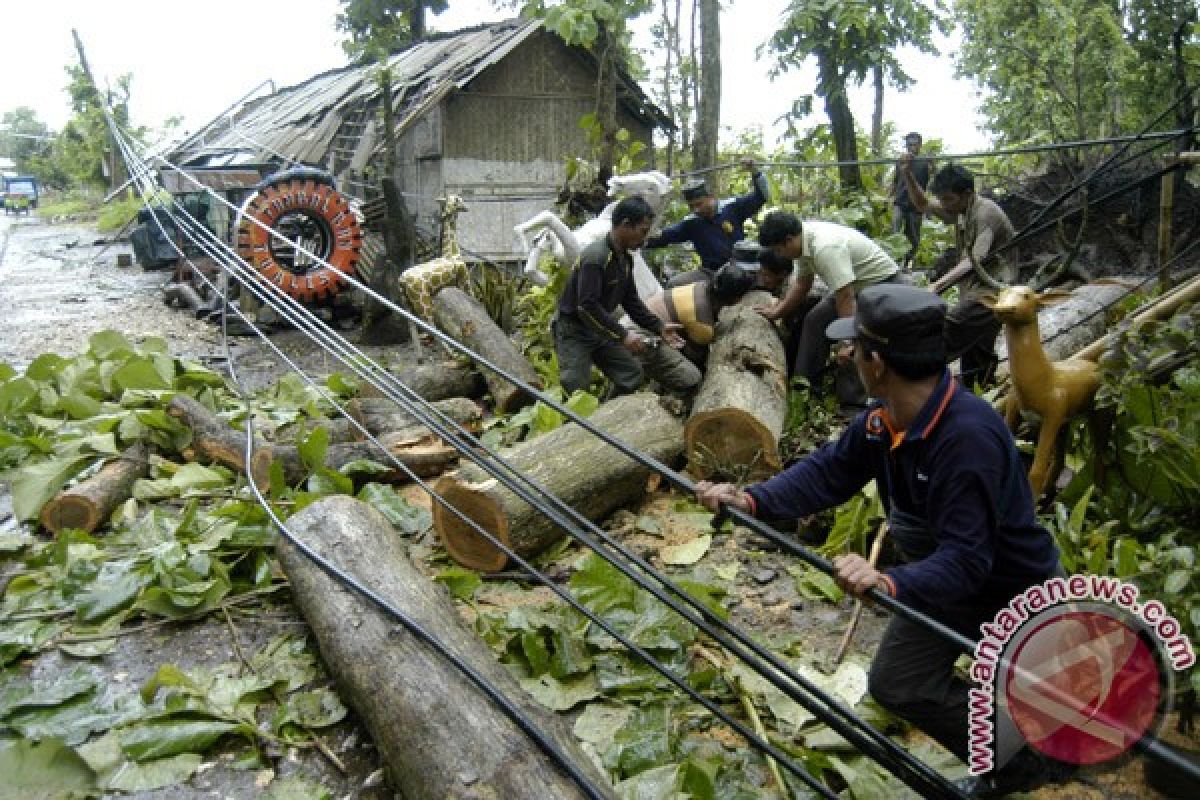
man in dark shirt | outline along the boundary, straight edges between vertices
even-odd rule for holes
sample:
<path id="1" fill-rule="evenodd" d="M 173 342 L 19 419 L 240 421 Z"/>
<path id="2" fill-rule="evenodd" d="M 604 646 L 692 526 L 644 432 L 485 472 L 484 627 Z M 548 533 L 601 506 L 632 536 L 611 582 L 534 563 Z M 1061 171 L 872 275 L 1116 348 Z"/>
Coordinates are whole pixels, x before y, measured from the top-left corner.
<path id="1" fill-rule="evenodd" d="M 904 172 L 906 168 L 911 171 L 914 180 L 921 188 L 928 185 L 933 163 L 927 158 L 919 157 L 923 141 L 921 133 L 911 132 L 904 137 L 906 161 L 897 163 L 894 171 L 889 194 L 893 202 L 892 233 L 903 233 L 910 243 L 910 248 L 901 261 L 901 267 L 911 267 L 921 239 L 923 212 L 914 204 L 909 192 Z"/>
<path id="2" fill-rule="evenodd" d="M 744 238 L 744 223 L 766 203 L 769 193 L 767 181 L 752 159 L 742 159 L 741 164 L 752 176 L 753 191 L 745 195 L 718 201 L 703 181 L 696 181 L 684 186 L 682 192 L 691 213 L 681 221 L 664 229 L 657 235 L 649 238 L 643 246 L 647 249 L 660 248 L 670 244 L 691 242 L 701 260 L 701 270 L 684 273 L 671 280 L 670 285 L 675 286 L 710 277 L 732 257 L 734 244 Z"/>
<path id="3" fill-rule="evenodd" d="M 614 395 L 635 391 L 643 382 L 643 371 L 635 354 L 641 354 L 650 343 L 641 333 L 624 328 L 613 313 L 619 304 L 637 325 L 659 336 L 666 345 L 677 348 L 684 346 L 677 324 L 665 323 L 649 310 L 639 296 L 632 275 L 633 264 L 630 252 L 639 248 L 645 240 L 654 216 L 653 210 L 643 198 L 635 196 L 621 201 L 613 210 L 611 232 L 584 249 L 560 296 L 553 326 L 561 382 L 565 392 L 588 388 L 593 363 L 612 381 Z"/>
<path id="4" fill-rule="evenodd" d="M 840 437 L 769 480 L 741 490 L 731 484 L 698 483 L 697 496 L 711 510 L 725 504 L 762 517 L 799 518 L 845 502 L 873 478 L 888 514 L 890 535 L 903 563 L 881 572 L 856 553 L 834 559 L 837 583 L 856 595 L 876 588 L 974 638 L 980 627 L 1021 591 L 1056 574 L 1059 553 L 1049 533 L 1037 521 L 1030 487 L 1009 430 L 994 408 L 959 385 L 947 371 L 943 329 L 946 307 L 934 293 L 907 285 L 885 284 L 865 288 L 859 295 L 855 316 L 836 320 L 826 329 L 829 338 L 854 340 L 854 362 L 871 396 L 881 398 L 857 417 Z M 916 623 L 894 616 L 884 634 L 870 671 L 869 690 L 880 704 L 916 725 L 965 762 L 968 755 L 968 684 L 954 673 L 957 646 Z M 1044 781 L 1051 774 L 1030 751 L 1024 751 L 1019 778 L 1027 779 L 1031 760 Z M 1016 789 L 1008 765 L 994 774 L 999 784 Z"/>

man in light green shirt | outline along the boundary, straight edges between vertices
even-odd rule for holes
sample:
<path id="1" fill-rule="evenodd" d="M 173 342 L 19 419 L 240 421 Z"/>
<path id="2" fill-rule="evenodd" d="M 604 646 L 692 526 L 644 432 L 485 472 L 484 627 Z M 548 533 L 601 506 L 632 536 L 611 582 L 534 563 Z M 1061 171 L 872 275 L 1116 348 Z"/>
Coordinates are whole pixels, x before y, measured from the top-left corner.
<path id="1" fill-rule="evenodd" d="M 859 231 L 839 224 L 813 220 L 802 221 L 791 212 L 773 211 L 766 215 L 759 227 L 759 243 L 777 259 L 792 259 L 795 265 L 792 285 L 781 299 L 760 312 L 770 320 L 777 320 L 802 308 L 818 275 L 831 292 L 804 315 L 792 374 L 804 376 L 814 388 L 829 356 L 829 344 L 824 331 L 835 318 L 854 317 L 857 293 L 867 286 L 890 282 L 902 282 L 899 267 L 881 247 Z M 838 388 L 842 402 L 865 403 L 865 395 L 860 386 Z"/>

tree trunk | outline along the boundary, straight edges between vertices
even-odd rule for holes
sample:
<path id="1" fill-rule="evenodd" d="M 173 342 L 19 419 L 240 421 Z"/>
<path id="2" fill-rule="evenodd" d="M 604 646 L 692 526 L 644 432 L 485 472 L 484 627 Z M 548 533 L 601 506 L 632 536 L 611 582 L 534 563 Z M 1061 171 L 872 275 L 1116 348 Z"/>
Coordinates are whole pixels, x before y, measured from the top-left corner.
<path id="1" fill-rule="evenodd" d="M 617 43 L 607 26 L 601 23 L 596 41 L 599 74 L 597 80 L 597 116 L 601 132 L 601 142 L 597 178 L 597 185 L 605 186 L 614 173 L 616 157 L 617 127 Z"/>
<path id="2" fill-rule="evenodd" d="M 392 433 L 397 434 L 429 433 L 428 429 L 398 403 L 389 398 L 360 398 L 348 404 L 348 409 L 363 425 L 372 434 Z M 432 414 L 434 410 L 472 432 L 477 432 L 481 427 L 483 410 L 476 402 L 464 397 L 455 397 L 428 403 L 432 410 L 420 405 L 419 411 Z"/>
<path id="3" fill-rule="evenodd" d="M 717 161 L 721 103 L 721 82 L 719 0 L 700 0 L 700 26 L 701 48 L 698 81 L 700 88 L 695 138 L 693 144 L 693 169 L 700 169 L 714 166 Z"/>
<path id="4" fill-rule="evenodd" d="M 338 685 L 339 693 L 363 720 L 385 762 L 391 786 L 407 800 L 454 798 L 469 800 L 546 797 L 582 798 L 582 792 L 526 733 L 446 659 L 383 612 L 328 576 L 284 538 L 276 549 L 298 605 L 314 632 L 324 661 Z M 319 500 L 288 520 L 289 529 L 302 541 L 376 591 L 498 689 L 599 787 L 607 787 L 562 720 L 535 704 L 460 617 L 445 592 L 413 567 L 391 525 L 375 510 L 346 496 L 334 496 Z"/>
<path id="5" fill-rule="evenodd" d="M 434 316 L 438 326 L 447 334 L 494 365 L 539 389 L 543 386 L 536 371 L 488 315 L 482 305 L 457 287 L 447 287 L 434 296 Z M 510 384 L 506 379 L 480 364 L 479 369 L 483 374 L 497 412 L 509 413 L 533 402 L 533 398 L 524 391 Z"/>
<path id="6" fill-rule="evenodd" d="M 389 483 L 409 482 L 413 477 L 409 472 L 395 465 L 392 458 L 404 465 L 418 477 L 424 478 L 439 475 L 456 463 L 458 452 L 428 433 L 415 437 L 401 433 L 376 436 L 388 453 L 381 452 L 374 442 L 347 442 L 328 445 L 323 465 L 335 471 L 355 461 L 369 460 L 392 468 L 389 472 L 370 476 L 373 481 Z M 297 484 L 309 475 L 310 471 L 301 458 L 297 446 L 278 445 L 271 448 L 272 458 L 282 464 L 285 480 L 290 484 Z"/>
<path id="7" fill-rule="evenodd" d="M 743 482 L 772 475 L 780 469 L 778 443 L 786 416 L 786 387 L 787 363 L 783 345 L 773 325 L 753 308 L 757 305 L 767 305 L 771 299 L 765 292 L 756 291 L 747 294 L 738 304 L 725 308 L 720 312 L 708 358 L 706 375 L 696 396 L 685 430 L 689 472 L 699 478 L 722 477 Z"/>
<path id="8" fill-rule="evenodd" d="M 430 430 L 390 398 L 359 398 L 345 403 L 345 409 L 359 425 L 342 416 L 321 420 L 306 420 L 281 427 L 272 438 L 274 442 L 291 443 L 301 433 L 306 434 L 319 426 L 327 431 L 331 444 L 366 440 L 359 424 L 371 435 L 391 434 L 399 437 L 418 438 L 429 434 Z M 469 398 L 458 397 L 427 403 L 434 409 L 471 432 L 478 432 L 482 421 L 482 408 Z"/>
<path id="9" fill-rule="evenodd" d="M 569 424 L 501 453 L 505 461 L 588 518 L 596 521 L 645 494 L 651 472 L 576 424 Z M 532 557 L 562 538 L 564 531 L 479 467 L 470 463 L 439 481 L 434 489 L 444 500 L 523 557 Z M 603 405 L 588 419 L 593 425 L 639 451 L 669 465 L 681 455 L 683 438 L 681 422 L 661 406 L 655 395 L 644 393 L 619 397 Z M 509 558 L 439 502 L 433 506 L 434 526 L 451 556 L 462 565 L 485 572 L 503 569 Z"/>
<path id="10" fill-rule="evenodd" d="M 883 120 L 885 88 L 883 69 L 881 64 L 876 63 L 872 69 L 874 93 L 871 134 L 871 145 L 873 157 L 878 158 L 883 155 Z"/>
<path id="11" fill-rule="evenodd" d="M 106 464 L 94 475 L 59 493 L 44 506 L 40 515 L 41 525 L 55 535 L 65 529 L 78 529 L 91 533 L 106 521 L 116 507 L 129 497 L 134 483 L 148 473 L 148 449 L 144 443 L 138 443 L 124 451 L 120 456 Z"/>
<path id="12" fill-rule="evenodd" d="M 382 110 L 383 172 L 381 184 L 386 209 L 383 230 L 386 257 L 376 261 L 371 283 L 372 290 L 388 300 L 396 301 L 403 297 L 397 279 L 403 265 L 411 265 L 415 228 L 402 194 L 395 184 L 397 167 L 393 92 L 390 69 L 384 68 L 379 71 Z M 395 344 L 409 340 L 411 329 L 401 318 L 373 297 L 368 296 L 364 305 L 361 343 L 369 345 Z M 414 15 L 423 18 L 423 12 Z"/>
<path id="13" fill-rule="evenodd" d="M 245 458 L 246 438 L 245 433 L 234 429 L 189 395 L 178 394 L 168 403 L 167 414 L 178 419 L 192 431 L 192 441 L 182 453 L 185 458 L 192 461 L 207 461 L 217 463 L 248 475 L 259 489 L 265 491 L 269 485 L 268 475 L 272 456 L 270 447 L 260 441 L 254 447 L 252 467 L 246 470 Z"/>
<path id="14" fill-rule="evenodd" d="M 440 363 L 411 365 L 391 371 L 394 378 L 425 400 L 432 401 L 458 397 L 480 398 L 487 392 L 487 386 L 482 375 L 469 363 L 457 361 L 445 361 Z M 369 384 L 364 384 L 361 391 L 362 398 L 382 396 L 377 388 Z"/>
<path id="15" fill-rule="evenodd" d="M 818 63 L 820 74 L 820 88 L 824 97 L 826 112 L 829 118 L 838 162 L 858 162 L 858 156 L 854 120 L 849 104 L 845 81 L 828 55 L 818 51 Z M 860 167 L 857 163 L 843 163 L 839 168 L 839 182 L 842 190 L 860 190 L 862 186 Z"/>

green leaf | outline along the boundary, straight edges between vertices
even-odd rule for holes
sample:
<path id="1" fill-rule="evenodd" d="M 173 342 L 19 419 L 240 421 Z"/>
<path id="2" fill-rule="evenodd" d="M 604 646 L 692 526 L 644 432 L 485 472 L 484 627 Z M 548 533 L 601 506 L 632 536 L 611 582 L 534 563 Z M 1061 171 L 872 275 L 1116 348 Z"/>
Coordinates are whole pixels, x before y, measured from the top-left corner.
<path id="1" fill-rule="evenodd" d="M 113 373 L 112 379 L 115 388 L 121 390 L 168 390 L 173 388 L 173 375 L 164 367 L 162 357 L 133 357 Z"/>
<path id="2" fill-rule="evenodd" d="M 122 752 L 140 763 L 183 753 L 203 753 L 224 735 L 241 730 L 241 725 L 228 721 L 208 719 L 164 718 L 137 723 L 121 730 L 119 734 Z"/>
<path id="3" fill-rule="evenodd" d="M 123 334 L 112 330 L 106 330 L 93 334 L 89 339 L 89 353 L 98 359 L 107 361 L 119 357 L 131 355 L 137 351 Z"/>
<path id="4" fill-rule="evenodd" d="M 111 575 L 105 575 L 108 565 L 102 571 L 102 576 L 88 591 L 73 600 L 79 621 L 86 623 L 94 623 L 132 605 L 141 591 L 151 580 L 149 576 L 139 573 L 126 563 L 122 570 Z"/>
<path id="5" fill-rule="evenodd" d="M 807 599 L 824 599 L 835 603 L 840 602 L 844 594 L 832 577 L 812 567 L 805 565 L 796 565 L 787 570 L 794 575 L 797 592 Z"/>
<path id="6" fill-rule="evenodd" d="M 427 509 L 418 507 L 408 502 L 390 484 L 368 483 L 358 493 L 357 498 L 370 505 L 383 514 L 395 528 L 408 535 L 423 533 L 432 527 L 432 513 Z"/>
<path id="7" fill-rule="evenodd" d="M 439 571 L 434 579 L 445 584 L 453 597 L 460 600 L 468 600 L 472 598 L 475 592 L 482 584 L 482 579 L 477 572 L 460 567 L 452 566 Z"/>
<path id="8" fill-rule="evenodd" d="M 1129 537 L 1121 537 L 1114 546 L 1114 564 L 1117 577 L 1126 578 L 1136 575 L 1139 569 L 1138 560 L 1139 545 L 1136 539 Z"/>
<path id="9" fill-rule="evenodd" d="M 663 547 L 660 551 L 660 556 L 665 564 L 674 565 L 690 565 L 696 563 L 706 554 L 712 543 L 712 535 L 705 534 L 683 544 Z"/>
<path id="10" fill-rule="evenodd" d="M 676 789 L 679 779 L 680 766 L 676 764 L 668 764 L 663 766 L 648 769 L 619 782 L 615 787 L 619 800 L 679 800 L 681 796 Z"/>
<path id="11" fill-rule="evenodd" d="M 280 731 L 285 723 L 293 723 L 309 728 L 323 728 L 337 723 L 346 717 L 348 712 L 336 693 L 326 687 L 314 690 L 294 693 L 288 697 L 284 704 L 282 716 L 274 727 Z"/>
<path id="12" fill-rule="evenodd" d="M 1187 588 L 1191 581 L 1192 571 L 1187 569 L 1173 570 L 1168 576 L 1164 584 L 1164 591 L 1168 594 L 1177 594 Z"/>
<path id="13" fill-rule="evenodd" d="M 90 795 L 96 785 L 96 775 L 83 759 L 58 739 L 48 739 L 37 743 L 22 739 L 12 742 L 0 742 L 0 787 L 5 797 L 23 800 L 57 800 Z"/>
<path id="14" fill-rule="evenodd" d="M 597 687 L 595 678 L 591 673 L 561 681 L 547 673 L 536 677 L 521 680 L 520 684 L 532 697 L 545 707 L 557 712 L 565 712 L 578 705 L 599 696 L 600 692 Z"/>
<path id="15" fill-rule="evenodd" d="M 323 786 L 300 776 L 290 776 L 273 782 L 262 796 L 264 800 L 332 800 L 333 794 Z"/>
<path id="16" fill-rule="evenodd" d="M 599 406 L 599 399 L 585 390 L 580 389 L 574 391 L 564 404 L 581 417 L 589 417 Z"/>
<path id="17" fill-rule="evenodd" d="M 329 443 L 329 434 L 327 429 L 323 427 L 315 427 L 310 434 L 297 445 L 298 453 L 305 466 L 310 472 L 314 472 L 323 467 Z"/>
<path id="18" fill-rule="evenodd" d="M 22 681 L 7 684 L 0 695 L 0 718 L 6 717 L 15 710 L 42 707 L 53 707 L 90 692 L 96 687 L 97 681 L 86 668 L 77 668 L 69 673 L 58 677 L 52 681 Z"/>
<path id="19" fill-rule="evenodd" d="M 635 601 L 635 585 L 608 562 L 594 553 L 589 553 L 568 581 L 575 596 L 591 610 L 598 613 L 603 613 L 610 609 L 618 607 L 633 608 Z"/>
<path id="20" fill-rule="evenodd" d="M 616 734 L 613 749 L 609 751 L 610 764 L 618 769 L 621 775 L 627 776 L 637 774 L 654 767 L 663 766 L 673 760 L 670 745 L 670 712 L 664 705 L 636 708 L 629 720 Z"/>

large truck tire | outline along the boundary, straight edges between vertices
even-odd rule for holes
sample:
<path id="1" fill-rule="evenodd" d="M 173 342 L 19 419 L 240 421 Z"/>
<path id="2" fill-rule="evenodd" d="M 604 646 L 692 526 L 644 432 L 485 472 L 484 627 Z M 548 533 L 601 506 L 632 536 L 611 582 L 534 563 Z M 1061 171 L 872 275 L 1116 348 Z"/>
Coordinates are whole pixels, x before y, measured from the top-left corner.
<path id="1" fill-rule="evenodd" d="M 273 283 L 295 299 L 306 303 L 333 299 L 347 284 L 347 278 L 355 275 L 363 239 L 361 220 L 346 196 L 337 191 L 329 174 L 311 168 L 296 168 L 268 176 L 244 205 L 237 229 L 238 254 L 266 281 Z M 314 255 L 316 260 L 298 248 L 297 244 Z"/>

